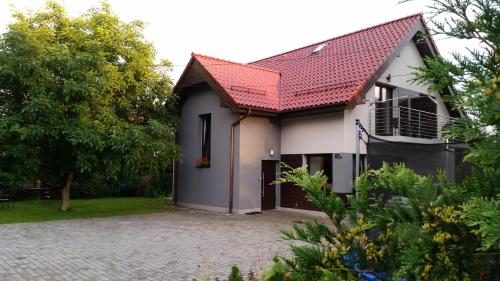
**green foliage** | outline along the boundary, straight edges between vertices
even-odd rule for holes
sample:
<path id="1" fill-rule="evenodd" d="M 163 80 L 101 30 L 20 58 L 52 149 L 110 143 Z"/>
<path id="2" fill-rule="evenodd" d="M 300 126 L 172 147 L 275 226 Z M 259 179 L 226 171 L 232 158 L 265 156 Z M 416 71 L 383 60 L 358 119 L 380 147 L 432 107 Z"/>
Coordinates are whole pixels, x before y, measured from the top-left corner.
<path id="1" fill-rule="evenodd" d="M 337 228 L 346 215 L 344 202 L 337 196 L 333 193 L 328 193 L 326 188 L 327 184 L 327 179 L 322 172 L 318 172 L 310 176 L 308 170 L 304 167 L 292 170 L 286 164 L 280 181 L 284 183 L 287 182 L 291 182 L 307 191 L 307 199 L 317 206 L 319 205 L 324 206 L 324 211 L 334 223 Z"/>
<path id="2" fill-rule="evenodd" d="M 263 280 L 270 281 L 275 281 L 304 280 L 299 274 L 296 274 L 292 267 L 288 265 L 285 259 L 276 257 L 273 261 L 269 268 L 265 272 L 263 276 Z"/>
<path id="3" fill-rule="evenodd" d="M 463 185 L 464 191 L 469 198 L 486 196 L 487 197 L 497 197 L 499 191 L 500 183 L 500 168 L 491 168 L 487 167 L 480 169 L 475 169 L 472 171 L 472 175 L 464 180 Z"/>
<path id="4" fill-rule="evenodd" d="M 37 178 L 48 183 L 61 184 L 69 174 L 74 174 L 77 181 L 82 183 L 89 178 L 98 178 L 108 180 L 118 179 L 121 174 L 140 175 L 144 173 L 156 175 L 168 168 L 178 154 L 178 149 L 173 140 L 177 119 L 175 115 L 175 99 L 172 93 L 172 83 L 168 75 L 170 63 L 166 61 L 156 62 L 154 47 L 143 38 L 143 24 L 138 21 L 127 23 L 120 21 L 112 12 L 109 5 L 105 3 L 75 18 L 68 16 L 65 10 L 55 2 L 49 1 L 43 10 L 33 13 L 14 13 L 15 21 L 0 38 L 0 184 L 11 186 L 24 185 Z"/>
<path id="5" fill-rule="evenodd" d="M 231 269 L 231 271 L 228 277 L 228 281 L 244 281 L 243 276 L 238 267 L 239 266 L 233 265 Z"/>
<path id="6" fill-rule="evenodd" d="M 453 89 L 452 95 L 446 97 L 456 110 L 460 110 L 463 114 L 462 118 L 449 130 L 449 137 L 453 138 L 464 139 L 472 144 L 472 148 L 466 157 L 468 161 L 485 166 L 496 167 L 500 166 L 500 136 L 499 132 L 500 116 L 500 3 L 496 0 L 433 0 L 431 6 L 431 34 L 466 40 L 474 40 L 479 43 L 477 48 L 468 49 L 464 54 L 454 53 L 452 61 L 441 57 L 430 57 L 426 59 L 426 65 L 416 69 L 415 81 L 425 84 L 430 84 L 432 90 L 441 93 L 448 89 Z"/>
<path id="7" fill-rule="evenodd" d="M 476 234 L 483 238 L 480 250 L 500 249 L 500 201 L 492 198 L 474 198 L 463 205 L 462 217 L 467 225 L 473 227 L 472 233 Z"/>
<path id="8" fill-rule="evenodd" d="M 500 225 L 497 199 L 469 199 L 479 192 L 486 191 L 500 194 L 500 186 L 494 185 L 500 178 L 496 173 L 475 171 L 475 177 L 481 177 L 481 173 L 487 173 L 491 179 L 481 183 L 481 188 L 473 192 L 476 181 L 468 178 L 466 186 L 449 183 L 444 175 L 440 175 L 437 181 L 431 177 L 421 176 L 401 164 L 390 166 L 386 164 L 380 169 L 368 171 L 356 181 L 357 196 L 348 196 L 349 208 L 326 186 L 326 177 L 320 173 L 309 175 L 304 167 L 284 172 L 282 182 L 294 182 L 306 191 L 311 202 L 329 216 L 329 223 L 315 221 L 293 226 L 291 230 L 283 232 L 284 239 L 299 241 L 290 245 L 292 258 L 277 258 L 264 276 L 264 280 L 359 280 L 359 273 L 367 271 L 377 275 L 380 280 L 397 280 L 403 276 L 408 280 L 493 280 L 494 270 L 500 265 L 493 257 L 500 252 L 498 234 Z M 382 189 L 392 194 L 389 199 L 376 195 L 375 191 Z"/>

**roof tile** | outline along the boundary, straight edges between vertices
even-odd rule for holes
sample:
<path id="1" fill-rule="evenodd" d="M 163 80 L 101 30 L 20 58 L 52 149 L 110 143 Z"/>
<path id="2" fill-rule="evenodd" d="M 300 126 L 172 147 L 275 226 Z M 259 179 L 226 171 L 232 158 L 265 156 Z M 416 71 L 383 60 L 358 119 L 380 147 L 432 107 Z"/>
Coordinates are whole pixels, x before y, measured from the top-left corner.
<path id="1" fill-rule="evenodd" d="M 411 29 L 415 23 L 422 19 L 422 14 L 417 14 L 358 31 L 247 64 L 242 64 L 196 54 L 192 55 L 212 76 L 235 102 L 239 105 L 278 111 L 286 111 L 328 105 L 348 103 L 358 95 L 360 90 L 386 60 Z M 314 49 L 321 44 L 326 44 L 319 52 L 313 53 Z"/>

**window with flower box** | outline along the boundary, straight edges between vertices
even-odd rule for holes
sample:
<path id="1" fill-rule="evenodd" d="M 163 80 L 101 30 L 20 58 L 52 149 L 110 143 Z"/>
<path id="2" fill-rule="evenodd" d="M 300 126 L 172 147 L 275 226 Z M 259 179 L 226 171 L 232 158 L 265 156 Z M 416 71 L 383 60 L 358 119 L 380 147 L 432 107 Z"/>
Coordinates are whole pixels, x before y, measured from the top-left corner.
<path id="1" fill-rule="evenodd" d="M 203 114 L 199 115 L 200 119 L 201 135 L 200 133 L 201 139 L 201 156 L 196 162 L 196 167 L 201 168 L 206 168 L 210 167 L 210 157 L 211 135 L 211 114 Z"/>

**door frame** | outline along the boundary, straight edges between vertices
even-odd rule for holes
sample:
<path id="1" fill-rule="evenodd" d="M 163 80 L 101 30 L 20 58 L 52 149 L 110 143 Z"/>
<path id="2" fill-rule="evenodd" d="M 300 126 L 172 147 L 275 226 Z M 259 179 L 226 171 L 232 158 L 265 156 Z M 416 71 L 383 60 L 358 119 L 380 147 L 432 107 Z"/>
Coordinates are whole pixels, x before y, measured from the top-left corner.
<path id="1" fill-rule="evenodd" d="M 278 165 L 279 161 L 277 160 L 262 160 L 261 163 L 261 170 L 260 185 L 261 183 L 260 190 L 260 197 L 261 205 L 260 203 L 261 209 L 262 211 L 276 209 L 277 195 L 277 187 L 275 184 L 273 187 L 274 194 L 274 198 L 273 207 L 270 209 L 264 209 L 263 206 L 263 197 L 264 179 L 265 181 L 264 175 L 264 171 L 263 167 L 265 162 L 274 164 L 274 176 L 273 181 L 276 181 L 277 179 Z"/>

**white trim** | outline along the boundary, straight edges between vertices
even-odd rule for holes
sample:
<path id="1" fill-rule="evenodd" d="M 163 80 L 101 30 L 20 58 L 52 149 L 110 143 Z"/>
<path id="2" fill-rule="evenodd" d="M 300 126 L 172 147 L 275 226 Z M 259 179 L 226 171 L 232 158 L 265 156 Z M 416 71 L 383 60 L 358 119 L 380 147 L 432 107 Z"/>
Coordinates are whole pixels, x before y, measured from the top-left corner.
<path id="1" fill-rule="evenodd" d="M 423 144 L 432 144 L 443 143 L 438 138 L 428 139 L 424 138 L 420 138 L 403 136 L 385 136 L 373 135 L 377 138 L 384 140 L 396 142 L 416 143 Z"/>
<path id="2" fill-rule="evenodd" d="M 242 214 L 258 212 L 262 212 L 262 209 L 260 208 L 254 208 L 250 209 L 242 209 L 234 210 L 234 212 L 238 214 Z"/>
<path id="3" fill-rule="evenodd" d="M 181 202 L 177 202 L 177 205 L 180 207 L 190 208 L 193 209 L 204 210 L 209 211 L 222 213 L 226 213 L 228 212 L 228 208 L 219 207 L 207 205 L 196 204 Z"/>
<path id="4" fill-rule="evenodd" d="M 302 209 L 289 208 L 283 207 L 276 207 L 276 210 L 280 211 L 289 212 L 307 215 L 317 217 L 328 218 L 328 216 L 324 213 L 319 211 L 315 211 Z"/>

